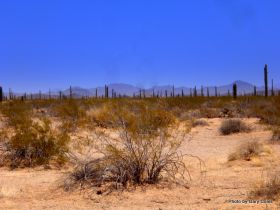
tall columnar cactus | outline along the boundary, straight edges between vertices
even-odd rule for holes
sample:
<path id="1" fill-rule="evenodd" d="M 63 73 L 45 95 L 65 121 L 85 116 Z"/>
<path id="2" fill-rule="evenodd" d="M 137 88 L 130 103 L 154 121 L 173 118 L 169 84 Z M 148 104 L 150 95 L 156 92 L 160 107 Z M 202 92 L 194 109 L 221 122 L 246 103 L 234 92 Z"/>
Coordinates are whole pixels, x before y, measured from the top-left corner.
<path id="1" fill-rule="evenodd" d="M 227 93 L 228 97 L 230 97 L 231 93 L 230 95 L 230 90 L 228 90 L 228 95 Z"/>
<path id="2" fill-rule="evenodd" d="M 0 102 L 2 102 L 4 97 L 3 90 L 3 89 L 0 85 Z"/>
<path id="3" fill-rule="evenodd" d="M 218 97 L 218 91 L 216 85 L 215 88 L 215 97 Z"/>
<path id="4" fill-rule="evenodd" d="M 152 98 L 153 97 L 154 99 L 155 95 L 154 89 L 153 88 Z"/>
<path id="5" fill-rule="evenodd" d="M 43 99 L 42 98 L 42 94 L 40 90 L 39 92 L 39 100 Z"/>
<path id="6" fill-rule="evenodd" d="M 62 91 L 59 91 L 59 99 L 62 100 Z"/>
<path id="7" fill-rule="evenodd" d="M 74 98 L 73 97 L 72 87 L 70 85 L 69 94 L 70 99 Z"/>
<path id="8" fill-rule="evenodd" d="M 233 98 L 236 99 L 237 97 L 237 85 L 235 82 L 233 85 Z"/>
<path id="9" fill-rule="evenodd" d="M 207 97 L 210 97 L 209 87 L 207 87 Z"/>
<path id="10" fill-rule="evenodd" d="M 265 90 L 265 97 L 268 97 L 268 68 L 267 64 L 265 64 L 264 71 L 264 76 Z"/>
<path id="11" fill-rule="evenodd" d="M 257 89 L 255 85 L 254 88 L 254 96 L 257 96 Z"/>
<path id="12" fill-rule="evenodd" d="M 95 98 L 98 98 L 98 89 L 96 87 L 95 92 Z"/>
<path id="13" fill-rule="evenodd" d="M 205 87 L 201 86 L 201 96 L 204 97 L 204 88 Z"/>
<path id="14" fill-rule="evenodd" d="M 181 96 L 184 97 L 184 90 L 182 88 L 181 92 Z"/>
<path id="15" fill-rule="evenodd" d="M 13 94 L 11 88 L 9 88 L 9 100 L 13 100 Z"/>
<path id="16" fill-rule="evenodd" d="M 142 96 L 142 90 L 140 88 L 139 93 L 139 97 L 141 100 Z"/>
<path id="17" fill-rule="evenodd" d="M 271 92 L 271 96 L 272 96 L 276 95 L 274 93 L 274 82 L 272 78 L 272 85 Z"/>
<path id="18" fill-rule="evenodd" d="M 175 97 L 175 89 L 173 84 L 172 91 L 172 97 Z"/>
<path id="19" fill-rule="evenodd" d="M 109 98 L 109 88 L 106 84 L 105 87 L 105 98 Z"/>
<path id="20" fill-rule="evenodd" d="M 165 98 L 169 97 L 168 96 L 168 93 L 166 89 L 165 91 Z"/>
<path id="21" fill-rule="evenodd" d="M 197 95 L 197 90 L 195 85 L 194 90 L 194 97 L 198 96 Z"/>

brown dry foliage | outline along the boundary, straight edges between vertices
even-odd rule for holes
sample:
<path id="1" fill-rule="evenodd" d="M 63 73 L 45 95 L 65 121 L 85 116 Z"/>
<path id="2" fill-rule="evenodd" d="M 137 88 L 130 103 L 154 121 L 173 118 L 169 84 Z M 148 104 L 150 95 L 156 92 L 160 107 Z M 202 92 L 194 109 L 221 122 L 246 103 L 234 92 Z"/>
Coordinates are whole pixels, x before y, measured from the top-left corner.
<path id="1" fill-rule="evenodd" d="M 224 120 L 221 125 L 220 130 L 221 134 L 224 135 L 228 135 L 236 133 L 245 132 L 251 131 L 250 130 L 250 129 L 245 123 L 238 119 L 231 119 L 227 120 Z"/>
<path id="2" fill-rule="evenodd" d="M 264 150 L 263 145 L 258 142 L 254 141 L 250 141 L 252 142 L 247 142 L 241 145 L 233 152 L 229 155 L 228 160 L 228 161 L 243 160 L 250 161 L 252 157 L 255 157 L 260 155 Z"/>
<path id="3" fill-rule="evenodd" d="M 267 178 L 261 182 L 261 184 L 251 191 L 250 194 L 251 197 L 254 197 L 266 199 L 275 200 L 279 199 L 280 189 L 280 178 L 278 173 L 274 173 L 267 176 Z"/>

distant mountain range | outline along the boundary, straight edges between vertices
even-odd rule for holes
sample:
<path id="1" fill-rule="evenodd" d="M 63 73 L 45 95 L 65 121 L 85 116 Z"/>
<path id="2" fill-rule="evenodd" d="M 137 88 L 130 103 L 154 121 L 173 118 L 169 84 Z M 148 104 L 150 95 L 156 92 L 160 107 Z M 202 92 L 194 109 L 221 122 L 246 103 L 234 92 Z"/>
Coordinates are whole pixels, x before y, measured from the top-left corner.
<path id="1" fill-rule="evenodd" d="M 109 96 L 111 96 L 113 91 L 118 95 L 127 96 L 140 95 L 140 89 L 143 95 L 144 91 L 146 96 L 159 95 L 165 96 L 166 93 L 169 97 L 173 90 L 173 85 L 159 86 L 155 86 L 151 88 L 144 89 L 139 87 L 127 84 L 119 83 L 114 84 L 108 84 L 109 90 Z M 227 95 L 229 91 L 231 94 L 233 84 L 236 83 L 239 95 L 244 94 L 248 94 L 253 93 L 254 89 L 254 85 L 250 84 L 250 83 L 238 80 L 230 84 L 214 87 L 216 86 L 202 87 L 196 87 L 198 95 L 201 95 L 201 89 L 203 88 L 204 95 L 207 95 L 207 88 L 210 96 L 215 95 L 215 88 L 217 88 L 218 94 L 223 95 Z M 97 95 L 99 98 L 105 94 L 105 88 L 103 87 L 89 88 L 89 89 L 78 87 L 71 87 L 73 97 L 85 97 L 87 96 L 92 97 Z M 174 87 L 174 91 L 175 95 L 181 95 L 182 93 L 187 96 L 194 92 L 194 87 Z M 42 93 L 42 95 L 46 95 L 57 96 L 61 93 L 67 97 L 70 93 L 70 87 L 69 89 L 58 91 L 60 90 L 53 90 L 47 93 Z M 264 91 L 264 87 L 256 87 L 259 93 Z M 280 90 L 280 88 L 275 87 L 275 91 Z M 22 93 L 17 93 L 14 95 L 22 95 Z M 34 93 L 37 95 L 39 93 Z"/>

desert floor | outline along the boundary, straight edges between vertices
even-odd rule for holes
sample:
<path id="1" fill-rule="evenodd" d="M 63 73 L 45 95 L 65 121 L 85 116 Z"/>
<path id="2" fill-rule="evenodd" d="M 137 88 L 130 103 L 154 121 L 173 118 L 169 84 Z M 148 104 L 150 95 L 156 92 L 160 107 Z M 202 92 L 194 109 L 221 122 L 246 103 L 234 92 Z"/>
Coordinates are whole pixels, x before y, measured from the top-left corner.
<path id="1" fill-rule="evenodd" d="M 226 136 L 221 136 L 218 129 L 223 119 L 207 119 L 209 126 L 197 126 L 191 130 L 191 139 L 187 138 L 182 147 L 182 152 L 194 155 L 199 157 L 205 162 L 205 166 L 200 169 L 199 162 L 192 158 L 186 158 L 186 162 L 193 178 L 188 188 L 181 186 L 169 186 L 163 185 L 139 187 L 129 191 L 119 192 L 115 192 L 108 195 L 99 195 L 90 191 L 84 191 L 66 192 L 58 186 L 62 183 L 68 169 L 59 170 L 55 169 L 19 169 L 11 171 L 6 168 L 0 168 L 0 209 L 94 209 L 177 209 L 275 209 L 280 208 L 280 204 L 276 201 L 271 204 L 233 204 L 227 200 L 248 200 L 249 192 L 263 179 L 273 170 L 278 172 L 279 168 L 280 145 L 275 144 L 271 145 L 266 143 L 268 153 L 251 161 L 236 161 L 229 163 L 227 160 L 228 155 L 236 149 L 242 143 L 250 140 L 255 141 L 267 142 L 271 137 L 271 132 L 264 126 L 258 123 L 258 119 L 242 119 L 247 123 L 253 127 L 253 131 L 248 133 L 243 133 Z"/>

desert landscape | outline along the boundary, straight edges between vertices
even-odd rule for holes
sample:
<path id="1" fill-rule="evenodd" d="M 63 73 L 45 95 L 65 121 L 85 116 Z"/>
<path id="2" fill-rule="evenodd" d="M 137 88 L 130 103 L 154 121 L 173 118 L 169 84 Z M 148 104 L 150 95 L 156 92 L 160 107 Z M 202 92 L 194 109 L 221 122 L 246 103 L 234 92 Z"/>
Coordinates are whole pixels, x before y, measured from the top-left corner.
<path id="1" fill-rule="evenodd" d="M 279 157 L 280 153 L 279 136 L 279 96 L 270 97 L 256 96 L 242 96 L 235 98 L 229 96 L 219 97 L 197 97 L 152 98 L 74 99 L 44 99 L 4 101 L 1 105 L 1 168 L 0 192 L 1 209 L 247 209 L 251 208 L 262 209 L 277 209 L 280 189 L 279 170 Z M 149 178 L 149 173 L 152 162 L 160 172 L 154 178 Z M 141 170 L 135 174 L 140 165 L 144 164 Z M 154 141 L 156 145 L 147 142 Z M 128 135 L 128 140 L 123 134 Z M 122 160 L 124 165 L 119 165 Z"/>
<path id="2" fill-rule="evenodd" d="M 1 0 L 0 5 L 0 210 L 199 210 L 280 209 L 280 64 L 279 60 L 280 38 L 280 0 L 263 1 L 251 0 L 194 0 L 190 1 L 136 0 L 131 1 L 101 0 L 49 0 L 45 1 L 31 0 Z"/>

